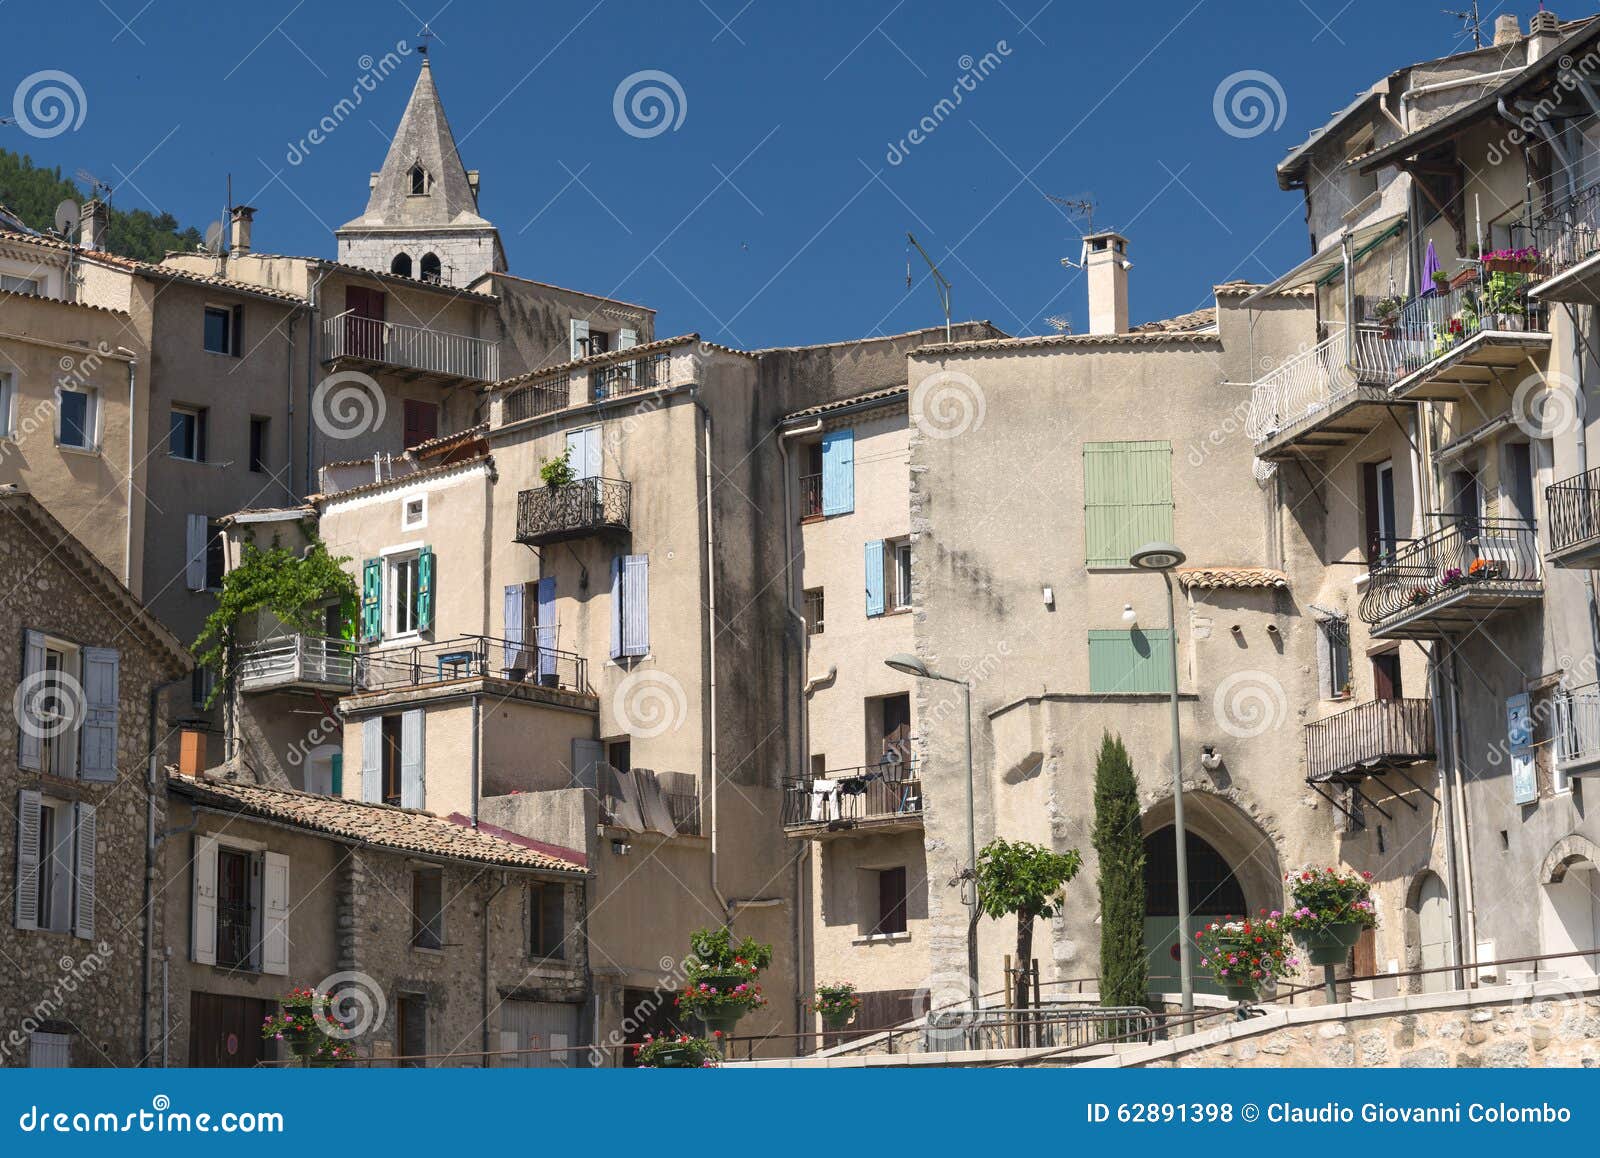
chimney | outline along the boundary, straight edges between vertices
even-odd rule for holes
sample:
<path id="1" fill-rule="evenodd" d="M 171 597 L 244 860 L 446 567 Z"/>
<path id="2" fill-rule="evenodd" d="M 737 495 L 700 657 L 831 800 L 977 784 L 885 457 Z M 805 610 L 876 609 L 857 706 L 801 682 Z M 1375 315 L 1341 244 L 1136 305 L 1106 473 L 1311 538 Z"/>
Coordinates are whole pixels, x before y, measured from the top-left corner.
<path id="1" fill-rule="evenodd" d="M 1119 334 L 1128 332 L 1128 273 L 1132 264 L 1127 258 L 1127 239 L 1116 232 L 1104 231 L 1084 236 L 1084 266 L 1088 280 L 1089 334 Z"/>
<path id="2" fill-rule="evenodd" d="M 1541 7 L 1530 20 L 1527 48 L 1527 61 L 1530 65 L 1553 50 L 1561 42 L 1560 22 L 1556 14 Z"/>
<path id="3" fill-rule="evenodd" d="M 192 778 L 197 776 L 206 769 L 206 758 L 207 736 L 204 730 L 185 728 L 180 733 L 180 754 L 178 770 L 180 774 Z"/>
<path id="4" fill-rule="evenodd" d="M 82 206 L 80 214 L 80 232 L 79 243 L 85 249 L 95 251 L 104 251 L 108 242 L 109 222 L 109 207 L 106 202 L 96 198 L 88 201 Z"/>
<path id="5" fill-rule="evenodd" d="M 1521 38 L 1520 26 L 1517 16 L 1512 13 L 1503 13 L 1496 17 L 1494 28 L 1493 47 L 1502 48 L 1515 43 Z"/>
<path id="6" fill-rule="evenodd" d="M 250 252 L 254 208 L 247 206 L 237 206 L 231 209 L 230 251 L 235 254 L 245 254 Z"/>

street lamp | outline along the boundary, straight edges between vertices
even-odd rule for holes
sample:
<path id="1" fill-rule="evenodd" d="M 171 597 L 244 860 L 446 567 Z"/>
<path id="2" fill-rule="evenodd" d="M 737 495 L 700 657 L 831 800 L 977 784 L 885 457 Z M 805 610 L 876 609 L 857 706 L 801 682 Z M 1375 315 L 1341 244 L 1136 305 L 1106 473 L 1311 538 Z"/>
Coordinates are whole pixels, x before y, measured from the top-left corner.
<path id="1" fill-rule="evenodd" d="M 965 732 L 966 796 L 968 855 L 971 876 L 971 892 L 969 901 L 968 966 L 971 1005 L 974 1010 L 979 1008 L 977 927 L 979 914 L 978 910 L 972 733 L 971 728 L 971 688 L 966 680 L 953 677 L 932 670 L 918 657 L 901 652 L 885 659 L 886 666 L 915 678 L 933 680 L 953 684 L 961 688 L 963 697 Z"/>
<path id="2" fill-rule="evenodd" d="M 1161 573 L 1166 585 L 1170 658 L 1171 766 L 1173 786 L 1178 906 L 1178 935 L 1182 1008 L 1186 1014 L 1193 1011 L 1193 947 L 1188 927 L 1190 917 L 1186 837 L 1178 696 L 1178 674 L 1174 595 L 1171 572 L 1185 561 L 1185 553 L 1173 544 L 1162 542 L 1151 542 L 1140 547 L 1129 559 L 1132 567 Z"/>

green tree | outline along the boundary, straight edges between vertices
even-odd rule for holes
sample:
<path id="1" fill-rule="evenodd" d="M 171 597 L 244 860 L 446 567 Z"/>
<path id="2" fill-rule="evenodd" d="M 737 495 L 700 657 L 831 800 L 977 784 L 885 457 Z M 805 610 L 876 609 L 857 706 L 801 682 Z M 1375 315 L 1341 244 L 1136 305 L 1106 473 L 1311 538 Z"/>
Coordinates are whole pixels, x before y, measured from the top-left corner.
<path id="1" fill-rule="evenodd" d="M 1144 890 L 1144 848 L 1136 776 L 1122 739 L 1105 732 L 1097 760 L 1095 777 L 1093 845 L 1097 854 L 1101 928 L 1100 967 L 1100 993 L 1103 1006 L 1140 1006 L 1147 1000 L 1148 966 L 1144 948 L 1145 897 Z"/>
<path id="2" fill-rule="evenodd" d="M 0 149 L 0 202 L 32 229 L 44 231 L 53 227 L 56 207 L 64 199 L 84 200 L 87 196 L 73 181 L 63 178 L 61 170 L 37 167 L 27 155 Z M 143 209 L 125 211 L 112 208 L 109 213 L 107 248 L 113 254 L 158 263 L 170 251 L 194 251 L 201 243 L 202 237 L 194 227 L 182 228 L 177 220 L 168 213 L 153 214 Z"/>
<path id="3" fill-rule="evenodd" d="M 1064 886 L 1078 873 L 1082 858 L 1076 849 L 1061 853 L 1027 842 L 1012 843 L 998 837 L 979 851 L 977 869 L 979 910 L 995 920 L 1014 914 L 1017 921 L 1016 954 L 1019 970 L 1025 970 L 1032 957 L 1033 925 L 1038 917 L 1054 917 L 1062 908 Z M 1016 1008 L 1027 1005 L 1026 971 L 1017 973 Z"/>

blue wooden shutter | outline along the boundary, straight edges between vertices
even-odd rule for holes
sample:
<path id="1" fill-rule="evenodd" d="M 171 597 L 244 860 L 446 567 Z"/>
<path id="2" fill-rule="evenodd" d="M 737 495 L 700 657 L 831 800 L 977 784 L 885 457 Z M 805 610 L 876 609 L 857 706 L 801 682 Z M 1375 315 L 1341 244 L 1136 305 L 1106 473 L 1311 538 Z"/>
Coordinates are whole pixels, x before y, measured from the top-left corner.
<path id="1" fill-rule="evenodd" d="M 363 564 L 363 577 L 361 603 L 361 641 L 368 642 L 380 640 L 382 633 L 382 577 L 383 565 L 381 559 L 368 559 Z"/>
<path id="2" fill-rule="evenodd" d="M 507 670 L 519 667 L 525 639 L 524 608 L 525 584 L 515 583 L 504 587 L 504 666 Z"/>
<path id="3" fill-rule="evenodd" d="M 85 696 L 85 716 L 80 736 L 80 775 L 83 780 L 108 782 L 116 780 L 119 694 L 119 654 L 114 648 L 84 647 L 83 652 L 83 684 Z"/>
<path id="4" fill-rule="evenodd" d="M 1149 694 L 1170 692 L 1172 676 L 1172 635 L 1167 629 L 1147 630 L 1136 628 L 1132 630 L 1091 630 L 1089 634 L 1090 692 L 1097 694 Z"/>
<path id="5" fill-rule="evenodd" d="M 622 585 L 621 578 L 623 567 L 623 557 L 617 556 L 611 560 L 611 569 L 610 656 L 614 659 L 623 655 L 622 642 L 622 619 L 623 615 L 622 600 Z"/>
<path id="6" fill-rule="evenodd" d="M 425 547 L 420 553 L 418 559 L 417 599 L 416 607 L 418 631 L 429 631 L 433 625 L 436 587 L 436 568 L 434 551 Z"/>
<path id="7" fill-rule="evenodd" d="M 644 656 L 649 650 L 648 555 L 630 555 L 625 557 L 622 578 L 622 654 L 630 656 Z"/>
<path id="8" fill-rule="evenodd" d="M 382 717 L 371 717 L 362 722 L 361 801 L 380 804 L 383 799 L 382 768 Z"/>
<path id="9" fill-rule="evenodd" d="M 881 616 L 885 611 L 885 586 L 884 543 L 881 539 L 866 542 L 864 558 L 866 606 L 866 615 L 870 617 Z"/>
<path id="10" fill-rule="evenodd" d="M 536 591 L 536 645 L 538 649 L 538 673 L 541 678 L 555 676 L 557 672 L 556 658 L 554 653 L 558 643 L 555 599 L 556 595 L 556 581 L 553 576 L 539 579 Z"/>
<path id="11" fill-rule="evenodd" d="M 401 715 L 401 807 L 420 809 L 425 808 L 424 775 L 424 709 L 405 710 Z"/>
<path id="12" fill-rule="evenodd" d="M 847 429 L 827 432 L 822 439 L 822 514 L 834 515 L 853 511 L 853 473 L 854 469 L 853 430 Z"/>
<path id="13" fill-rule="evenodd" d="M 1086 559 L 1087 567 L 1127 568 L 1132 553 L 1147 542 L 1172 540 L 1171 442 L 1164 441 L 1088 443 L 1083 446 Z"/>
<path id="14" fill-rule="evenodd" d="M 42 770 L 42 744 L 43 722 L 36 717 L 36 703 L 34 697 L 22 697 L 22 712 L 18 713 L 26 718 L 19 719 L 18 750 L 18 764 L 20 768 L 35 771 Z M 46 643 L 44 634 L 29 629 L 25 632 L 23 681 L 42 679 L 45 666 Z"/>
<path id="15" fill-rule="evenodd" d="M 96 808 L 92 805 L 81 801 L 75 805 L 76 825 L 74 844 L 74 863 L 73 934 L 80 938 L 93 941 L 95 934 L 95 914 L 97 838 Z"/>

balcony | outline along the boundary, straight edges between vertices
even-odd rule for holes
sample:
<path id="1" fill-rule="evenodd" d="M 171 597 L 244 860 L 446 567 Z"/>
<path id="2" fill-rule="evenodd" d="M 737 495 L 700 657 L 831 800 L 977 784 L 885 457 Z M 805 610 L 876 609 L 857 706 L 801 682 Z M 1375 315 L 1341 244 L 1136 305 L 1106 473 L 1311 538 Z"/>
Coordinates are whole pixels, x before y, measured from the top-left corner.
<path id="1" fill-rule="evenodd" d="M 1559 203 L 1531 226 L 1532 243 L 1538 250 L 1544 279 L 1529 291 L 1532 296 L 1542 301 L 1592 305 L 1600 303 L 1600 182 Z"/>
<path id="2" fill-rule="evenodd" d="M 1546 489 L 1549 535 L 1549 561 L 1558 567 L 1592 568 L 1600 564 L 1600 468 L 1550 485 Z"/>
<path id="3" fill-rule="evenodd" d="M 347 694 L 355 684 L 355 647 L 350 641 L 305 635 L 295 635 L 270 639 L 244 647 L 239 656 L 239 689 L 245 693 L 287 690 L 322 691 Z"/>
<path id="4" fill-rule="evenodd" d="M 1501 388 L 1508 391 L 1527 373 L 1529 360 L 1549 349 L 1551 338 L 1543 329 L 1542 306 L 1528 298 L 1529 280 L 1537 271 L 1482 271 L 1466 284 L 1417 297 L 1403 307 L 1394 331 L 1399 369 L 1391 394 L 1398 401 L 1460 402 L 1486 390 Z"/>
<path id="5" fill-rule="evenodd" d="M 1553 727 L 1556 767 L 1563 772 L 1600 772 L 1600 685 L 1590 684 L 1579 688 L 1559 691 L 1553 699 L 1554 710 Z"/>
<path id="6" fill-rule="evenodd" d="M 1365 776 L 1436 759 L 1432 703 L 1426 699 L 1371 700 L 1304 727 L 1307 780 L 1317 783 Z"/>
<path id="7" fill-rule="evenodd" d="M 1473 629 L 1495 613 L 1542 597 L 1542 579 L 1536 529 L 1526 521 L 1506 519 L 1455 518 L 1425 538 L 1400 542 L 1392 554 L 1370 568 L 1359 612 L 1376 638 L 1426 638 Z"/>
<path id="8" fill-rule="evenodd" d="M 1311 457 L 1363 438 L 1386 420 L 1386 413 L 1397 404 L 1387 389 L 1402 370 L 1404 347 L 1393 330 L 1360 325 L 1349 332 L 1342 331 L 1282 365 L 1254 385 L 1246 430 L 1256 443 L 1257 456 L 1266 460 L 1283 460 L 1299 455 Z"/>
<path id="9" fill-rule="evenodd" d="M 594 367 L 589 374 L 592 401 L 601 401 L 629 395 L 666 389 L 678 383 L 674 378 L 675 362 L 682 363 L 683 359 L 673 359 L 671 352 L 662 352 L 626 360 L 609 362 Z M 678 369 L 687 369 L 680 365 Z"/>
<path id="10" fill-rule="evenodd" d="M 498 342 L 429 328 L 362 317 L 347 312 L 323 321 L 323 363 L 340 363 L 351 366 L 379 367 L 398 371 L 405 380 L 428 378 L 492 381 L 498 377 Z"/>
<path id="11" fill-rule="evenodd" d="M 627 532 L 630 526 L 631 485 L 624 481 L 594 477 L 559 486 L 543 486 L 520 491 L 518 498 L 518 514 L 515 541 L 531 547 L 610 531 Z"/>
<path id="12" fill-rule="evenodd" d="M 541 376 L 526 385 L 508 391 L 502 402 L 502 423 L 518 422 L 558 411 L 572 404 L 572 376 L 569 372 Z"/>
<path id="13" fill-rule="evenodd" d="M 547 689 L 589 694 L 585 658 L 571 653 L 486 636 L 466 635 L 445 640 L 400 647 L 378 647 L 362 651 L 355 659 L 355 684 L 359 690 L 369 692 L 408 689 L 461 680 L 490 678 Z"/>
<path id="14" fill-rule="evenodd" d="M 889 763 L 830 771 L 822 775 L 785 779 L 782 822 L 788 835 L 803 838 L 817 838 L 855 831 L 892 832 L 921 829 L 923 802 L 922 786 L 914 763 Z"/>

